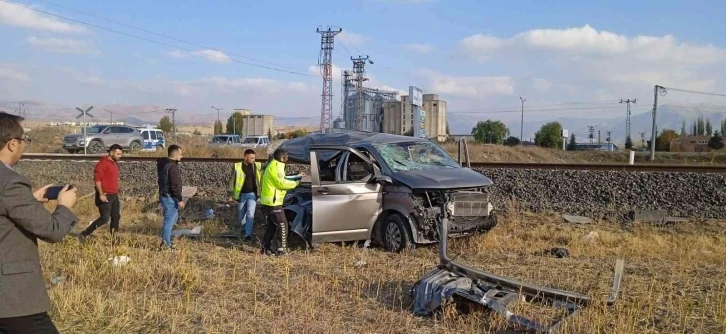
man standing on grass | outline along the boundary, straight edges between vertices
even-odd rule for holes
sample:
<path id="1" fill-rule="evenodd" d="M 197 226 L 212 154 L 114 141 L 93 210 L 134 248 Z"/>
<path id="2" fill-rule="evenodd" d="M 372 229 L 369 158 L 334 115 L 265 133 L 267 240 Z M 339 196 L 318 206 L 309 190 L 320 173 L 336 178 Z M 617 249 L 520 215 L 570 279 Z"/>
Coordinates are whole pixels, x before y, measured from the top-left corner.
<path id="1" fill-rule="evenodd" d="M 182 150 L 180 146 L 176 145 L 171 145 L 168 149 L 168 157 L 157 160 L 157 168 L 159 191 L 159 198 L 163 211 L 163 218 L 162 239 L 161 248 L 174 249 L 174 246 L 171 240 L 172 229 L 178 220 L 179 216 L 179 209 L 183 209 L 186 206 L 182 196 L 182 183 L 181 172 L 178 164 L 182 157 Z"/>
<path id="2" fill-rule="evenodd" d="M 59 333 L 49 316 L 50 302 L 43 277 L 38 248 L 38 239 L 51 243 L 60 242 L 73 228 L 79 220 L 70 210 L 76 203 L 75 187 L 69 191 L 67 185 L 58 193 L 56 209 L 51 214 L 42 203 L 48 201 L 44 196 L 49 185 L 32 192 L 30 180 L 16 172 L 13 167 L 20 159 L 30 141 L 25 134 L 21 125 L 22 117 L 0 112 L 0 334 L 31 333 L 52 334 Z"/>
<path id="3" fill-rule="evenodd" d="M 261 178 L 261 163 L 255 161 L 256 156 L 255 151 L 251 149 L 247 149 L 244 153 L 244 160 L 233 165 L 233 176 L 228 183 L 227 191 L 229 197 L 228 201 L 232 203 L 238 203 L 238 218 L 243 229 L 242 233 L 245 241 L 250 241 L 252 236 L 254 224 L 254 218 L 257 200 L 260 193 L 259 190 Z"/>
<path id="4" fill-rule="evenodd" d="M 287 232 L 288 228 L 287 221 L 282 205 L 287 191 L 296 188 L 300 183 L 300 181 L 293 181 L 286 178 L 285 164 L 288 160 L 288 152 L 279 147 L 273 154 L 273 158 L 266 167 L 262 181 L 262 190 L 260 199 L 260 203 L 267 216 L 267 227 L 261 245 L 261 253 L 268 255 L 274 255 L 271 249 L 271 242 L 275 234 L 278 227 L 280 228 L 281 240 L 280 246 L 276 252 L 281 255 L 288 255 L 287 242 Z"/>
<path id="5" fill-rule="evenodd" d="M 112 245 L 118 244 L 119 239 L 117 234 L 119 229 L 120 221 L 120 201 L 118 193 L 119 189 L 119 170 L 117 162 L 121 159 L 122 153 L 122 149 L 120 145 L 114 144 L 110 148 L 106 157 L 101 158 L 95 167 L 94 172 L 95 194 L 95 204 L 99 211 L 99 218 L 93 222 L 82 232 L 77 236 L 80 242 L 85 243 L 87 237 L 91 235 L 95 230 L 111 220 L 110 229 L 112 240 Z"/>

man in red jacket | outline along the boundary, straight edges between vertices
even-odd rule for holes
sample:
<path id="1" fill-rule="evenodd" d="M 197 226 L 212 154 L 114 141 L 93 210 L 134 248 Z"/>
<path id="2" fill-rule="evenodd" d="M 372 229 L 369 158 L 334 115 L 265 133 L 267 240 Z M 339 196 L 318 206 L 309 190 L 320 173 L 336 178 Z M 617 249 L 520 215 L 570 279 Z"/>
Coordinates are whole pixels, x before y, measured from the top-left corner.
<path id="1" fill-rule="evenodd" d="M 107 155 L 99 160 L 94 169 L 95 197 L 95 204 L 98 208 L 100 217 L 89 225 L 85 231 L 81 232 L 78 236 L 80 242 L 85 244 L 85 238 L 92 234 L 96 229 L 105 224 L 110 220 L 110 230 L 112 237 L 112 243 L 117 244 L 119 240 L 117 234 L 120 222 L 120 202 L 118 194 L 119 188 L 119 169 L 117 163 L 120 159 L 122 155 L 122 149 L 120 145 L 115 144 L 110 147 Z"/>

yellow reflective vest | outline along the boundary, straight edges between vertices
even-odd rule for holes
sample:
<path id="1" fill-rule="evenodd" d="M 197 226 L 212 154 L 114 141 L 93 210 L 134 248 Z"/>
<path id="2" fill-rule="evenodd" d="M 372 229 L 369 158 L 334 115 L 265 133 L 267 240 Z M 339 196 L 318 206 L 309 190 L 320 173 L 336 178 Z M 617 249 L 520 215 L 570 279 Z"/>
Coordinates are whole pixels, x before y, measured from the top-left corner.
<path id="1" fill-rule="evenodd" d="M 231 196 L 235 201 L 239 200 L 240 194 L 243 187 L 246 176 L 244 172 L 243 166 L 243 162 L 239 162 L 234 164 L 235 177 L 234 178 L 234 184 L 231 192 Z M 256 176 L 257 186 L 260 187 L 261 177 L 261 163 L 255 161 L 254 166 Z"/>
<path id="2" fill-rule="evenodd" d="M 291 190 L 295 188 L 299 185 L 300 181 L 294 181 L 286 179 L 285 164 L 273 159 L 272 159 L 266 167 L 262 180 L 262 187 L 260 199 L 260 204 L 266 206 L 282 206 L 284 198 L 288 190 Z"/>

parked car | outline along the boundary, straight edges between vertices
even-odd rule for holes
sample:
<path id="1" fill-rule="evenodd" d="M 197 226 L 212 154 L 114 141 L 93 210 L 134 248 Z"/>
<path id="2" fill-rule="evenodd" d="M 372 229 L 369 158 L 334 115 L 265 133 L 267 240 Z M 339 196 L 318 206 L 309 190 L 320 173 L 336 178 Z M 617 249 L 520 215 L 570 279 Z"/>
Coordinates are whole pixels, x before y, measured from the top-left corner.
<path id="1" fill-rule="evenodd" d="M 436 221 L 443 203 L 451 216 L 448 232 L 454 238 L 492 229 L 497 221 L 487 189 L 493 183 L 489 178 L 468 168 L 464 168 L 435 143 L 424 139 L 379 133 L 338 133 L 334 134 L 314 134 L 286 141 L 279 146 L 289 152 L 289 163 L 305 164 L 310 166 L 310 180 L 289 192 L 285 199 L 284 208 L 293 232 L 303 238 L 308 246 L 319 243 L 367 240 L 375 241 L 391 252 L 399 252 L 418 244 L 436 243 L 440 239 Z"/>
<path id="2" fill-rule="evenodd" d="M 103 152 L 115 144 L 119 145 L 125 150 L 133 152 L 138 152 L 142 147 L 143 138 L 139 130 L 129 126 L 111 125 L 98 125 L 86 128 L 86 137 L 84 138 L 83 133 L 66 135 L 63 140 L 63 148 L 70 153 L 76 153 L 83 152 L 85 146 L 87 153 L 96 154 Z"/>
<path id="3" fill-rule="evenodd" d="M 268 146 L 270 142 L 269 137 L 265 135 L 266 136 L 247 136 L 243 141 L 241 146 L 243 147 L 254 148 L 261 146 Z"/>
<path id="4" fill-rule="evenodd" d="M 213 136 L 210 142 L 207 146 L 210 148 L 231 147 L 241 147 L 241 140 L 239 135 L 233 135 L 225 134 L 223 135 L 217 135 Z"/>
<path id="5" fill-rule="evenodd" d="M 165 145 L 165 140 L 163 131 L 161 129 L 151 128 L 139 128 L 143 138 L 142 149 L 144 151 L 151 151 L 164 150 L 166 146 Z"/>

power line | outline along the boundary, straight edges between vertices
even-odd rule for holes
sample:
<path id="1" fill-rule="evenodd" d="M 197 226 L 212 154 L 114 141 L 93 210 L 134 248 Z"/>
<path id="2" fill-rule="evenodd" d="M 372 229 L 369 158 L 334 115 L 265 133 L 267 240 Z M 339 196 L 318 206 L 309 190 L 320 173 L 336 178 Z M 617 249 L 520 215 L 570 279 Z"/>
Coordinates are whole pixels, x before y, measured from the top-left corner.
<path id="1" fill-rule="evenodd" d="M 34 8 L 21 4 L 4 1 L 8 4 L 21 7 L 41 13 L 74 22 L 99 29 L 100 29 L 134 38 L 161 45 L 189 52 L 196 52 L 194 50 L 173 45 L 163 42 L 131 34 L 117 30 L 75 19 Z M 271 70 L 281 72 L 303 76 L 316 77 L 312 74 L 286 70 L 262 65 L 255 64 L 228 57 L 224 57 L 207 53 L 206 57 L 211 57 L 225 60 L 229 60 L 238 63 L 247 65 Z"/>
<path id="2" fill-rule="evenodd" d="M 451 111 L 447 111 L 447 114 L 467 114 L 506 113 L 518 113 L 522 111 L 518 109 L 482 109 L 480 110 L 473 110 Z M 608 110 L 617 108 L 615 107 L 576 107 L 574 108 L 558 108 L 536 109 L 528 109 L 527 112 L 558 111 L 562 111 L 585 110 Z"/>
<path id="3" fill-rule="evenodd" d="M 175 37 L 162 34 L 121 22 L 112 20 L 101 16 L 92 14 L 68 7 L 46 0 L 39 0 L 51 5 L 80 14 L 99 19 L 112 23 L 133 29 L 179 42 L 205 49 L 215 50 L 215 48 L 183 40 Z M 280 64 L 264 61 L 250 57 L 221 50 L 218 50 L 238 57 L 283 68 L 290 69 L 294 71 L 299 71 L 301 70 Z"/>
<path id="4" fill-rule="evenodd" d="M 665 89 L 666 93 L 668 90 L 690 93 L 705 95 L 716 96 L 722 97 L 726 97 L 726 94 L 711 93 L 698 91 L 688 90 L 675 88 L 667 87 L 661 87 L 663 89 Z M 666 94 L 661 94 L 664 95 Z"/>

